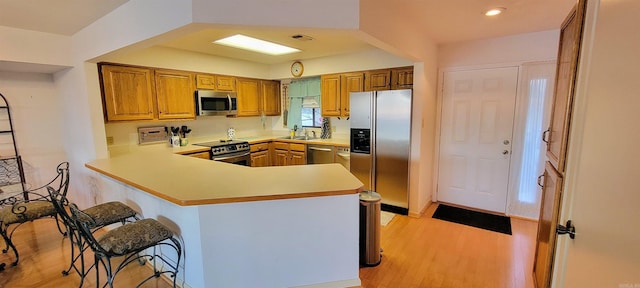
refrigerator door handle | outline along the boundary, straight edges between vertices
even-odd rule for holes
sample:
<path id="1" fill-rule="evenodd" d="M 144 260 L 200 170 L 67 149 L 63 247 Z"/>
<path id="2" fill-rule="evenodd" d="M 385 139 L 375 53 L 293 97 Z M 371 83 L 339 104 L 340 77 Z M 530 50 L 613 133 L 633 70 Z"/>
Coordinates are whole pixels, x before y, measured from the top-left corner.
<path id="1" fill-rule="evenodd" d="M 372 97 L 371 102 L 371 113 L 370 122 L 371 126 L 370 143 L 371 155 L 370 184 L 369 186 L 371 191 L 376 191 L 376 185 L 375 187 L 376 179 L 376 147 L 375 143 L 376 139 L 376 133 L 377 125 L 376 120 L 377 106 L 376 104 L 377 92 L 372 92 L 371 97 Z"/>

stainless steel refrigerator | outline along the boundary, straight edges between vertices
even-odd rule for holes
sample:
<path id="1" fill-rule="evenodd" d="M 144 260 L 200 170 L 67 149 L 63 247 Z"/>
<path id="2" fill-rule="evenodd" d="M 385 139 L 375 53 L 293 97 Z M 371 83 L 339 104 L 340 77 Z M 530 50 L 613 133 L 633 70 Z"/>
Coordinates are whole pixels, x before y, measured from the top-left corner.
<path id="1" fill-rule="evenodd" d="M 365 184 L 365 189 L 374 191 L 382 195 L 382 209 L 387 211 L 404 214 L 408 214 L 409 171 L 412 99 L 412 90 L 386 90 L 374 92 L 356 92 L 350 94 L 350 117 L 351 133 L 350 172 Z"/>

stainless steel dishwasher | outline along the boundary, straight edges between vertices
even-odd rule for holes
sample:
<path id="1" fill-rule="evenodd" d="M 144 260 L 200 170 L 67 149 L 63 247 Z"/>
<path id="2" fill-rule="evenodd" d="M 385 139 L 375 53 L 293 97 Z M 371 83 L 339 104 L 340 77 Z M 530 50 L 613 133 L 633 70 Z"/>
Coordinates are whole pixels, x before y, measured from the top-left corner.
<path id="1" fill-rule="evenodd" d="M 307 164 L 317 164 L 334 163 L 334 153 L 333 146 L 324 145 L 308 144 L 307 147 Z"/>

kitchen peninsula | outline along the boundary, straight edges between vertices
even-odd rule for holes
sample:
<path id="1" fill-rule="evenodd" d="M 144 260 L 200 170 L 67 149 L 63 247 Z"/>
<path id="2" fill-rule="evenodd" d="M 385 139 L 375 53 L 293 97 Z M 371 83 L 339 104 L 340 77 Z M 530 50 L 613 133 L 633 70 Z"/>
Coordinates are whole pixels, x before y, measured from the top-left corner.
<path id="1" fill-rule="evenodd" d="M 118 200 L 138 208 L 144 217 L 154 218 L 173 228 L 184 242 L 185 258 L 178 277 L 185 287 L 318 287 L 343 287 L 360 285 L 358 274 L 358 194 L 364 185 L 339 164 L 268 167 L 249 167 L 189 157 L 159 150 L 134 153 L 89 162 L 85 166 L 99 173 L 94 177 L 104 177 L 109 187 L 100 187 L 98 197 L 103 201 Z"/>

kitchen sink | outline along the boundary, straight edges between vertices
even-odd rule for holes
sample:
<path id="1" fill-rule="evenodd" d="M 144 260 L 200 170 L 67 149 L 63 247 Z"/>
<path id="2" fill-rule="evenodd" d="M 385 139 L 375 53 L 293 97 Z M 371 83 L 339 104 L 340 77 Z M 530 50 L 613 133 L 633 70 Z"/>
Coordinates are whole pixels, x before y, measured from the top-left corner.
<path id="1" fill-rule="evenodd" d="M 292 138 L 289 136 L 283 136 L 285 137 L 279 137 L 278 139 L 296 140 L 312 140 L 315 138 L 311 138 L 305 139 L 305 137 L 303 136 L 296 136 Z"/>

